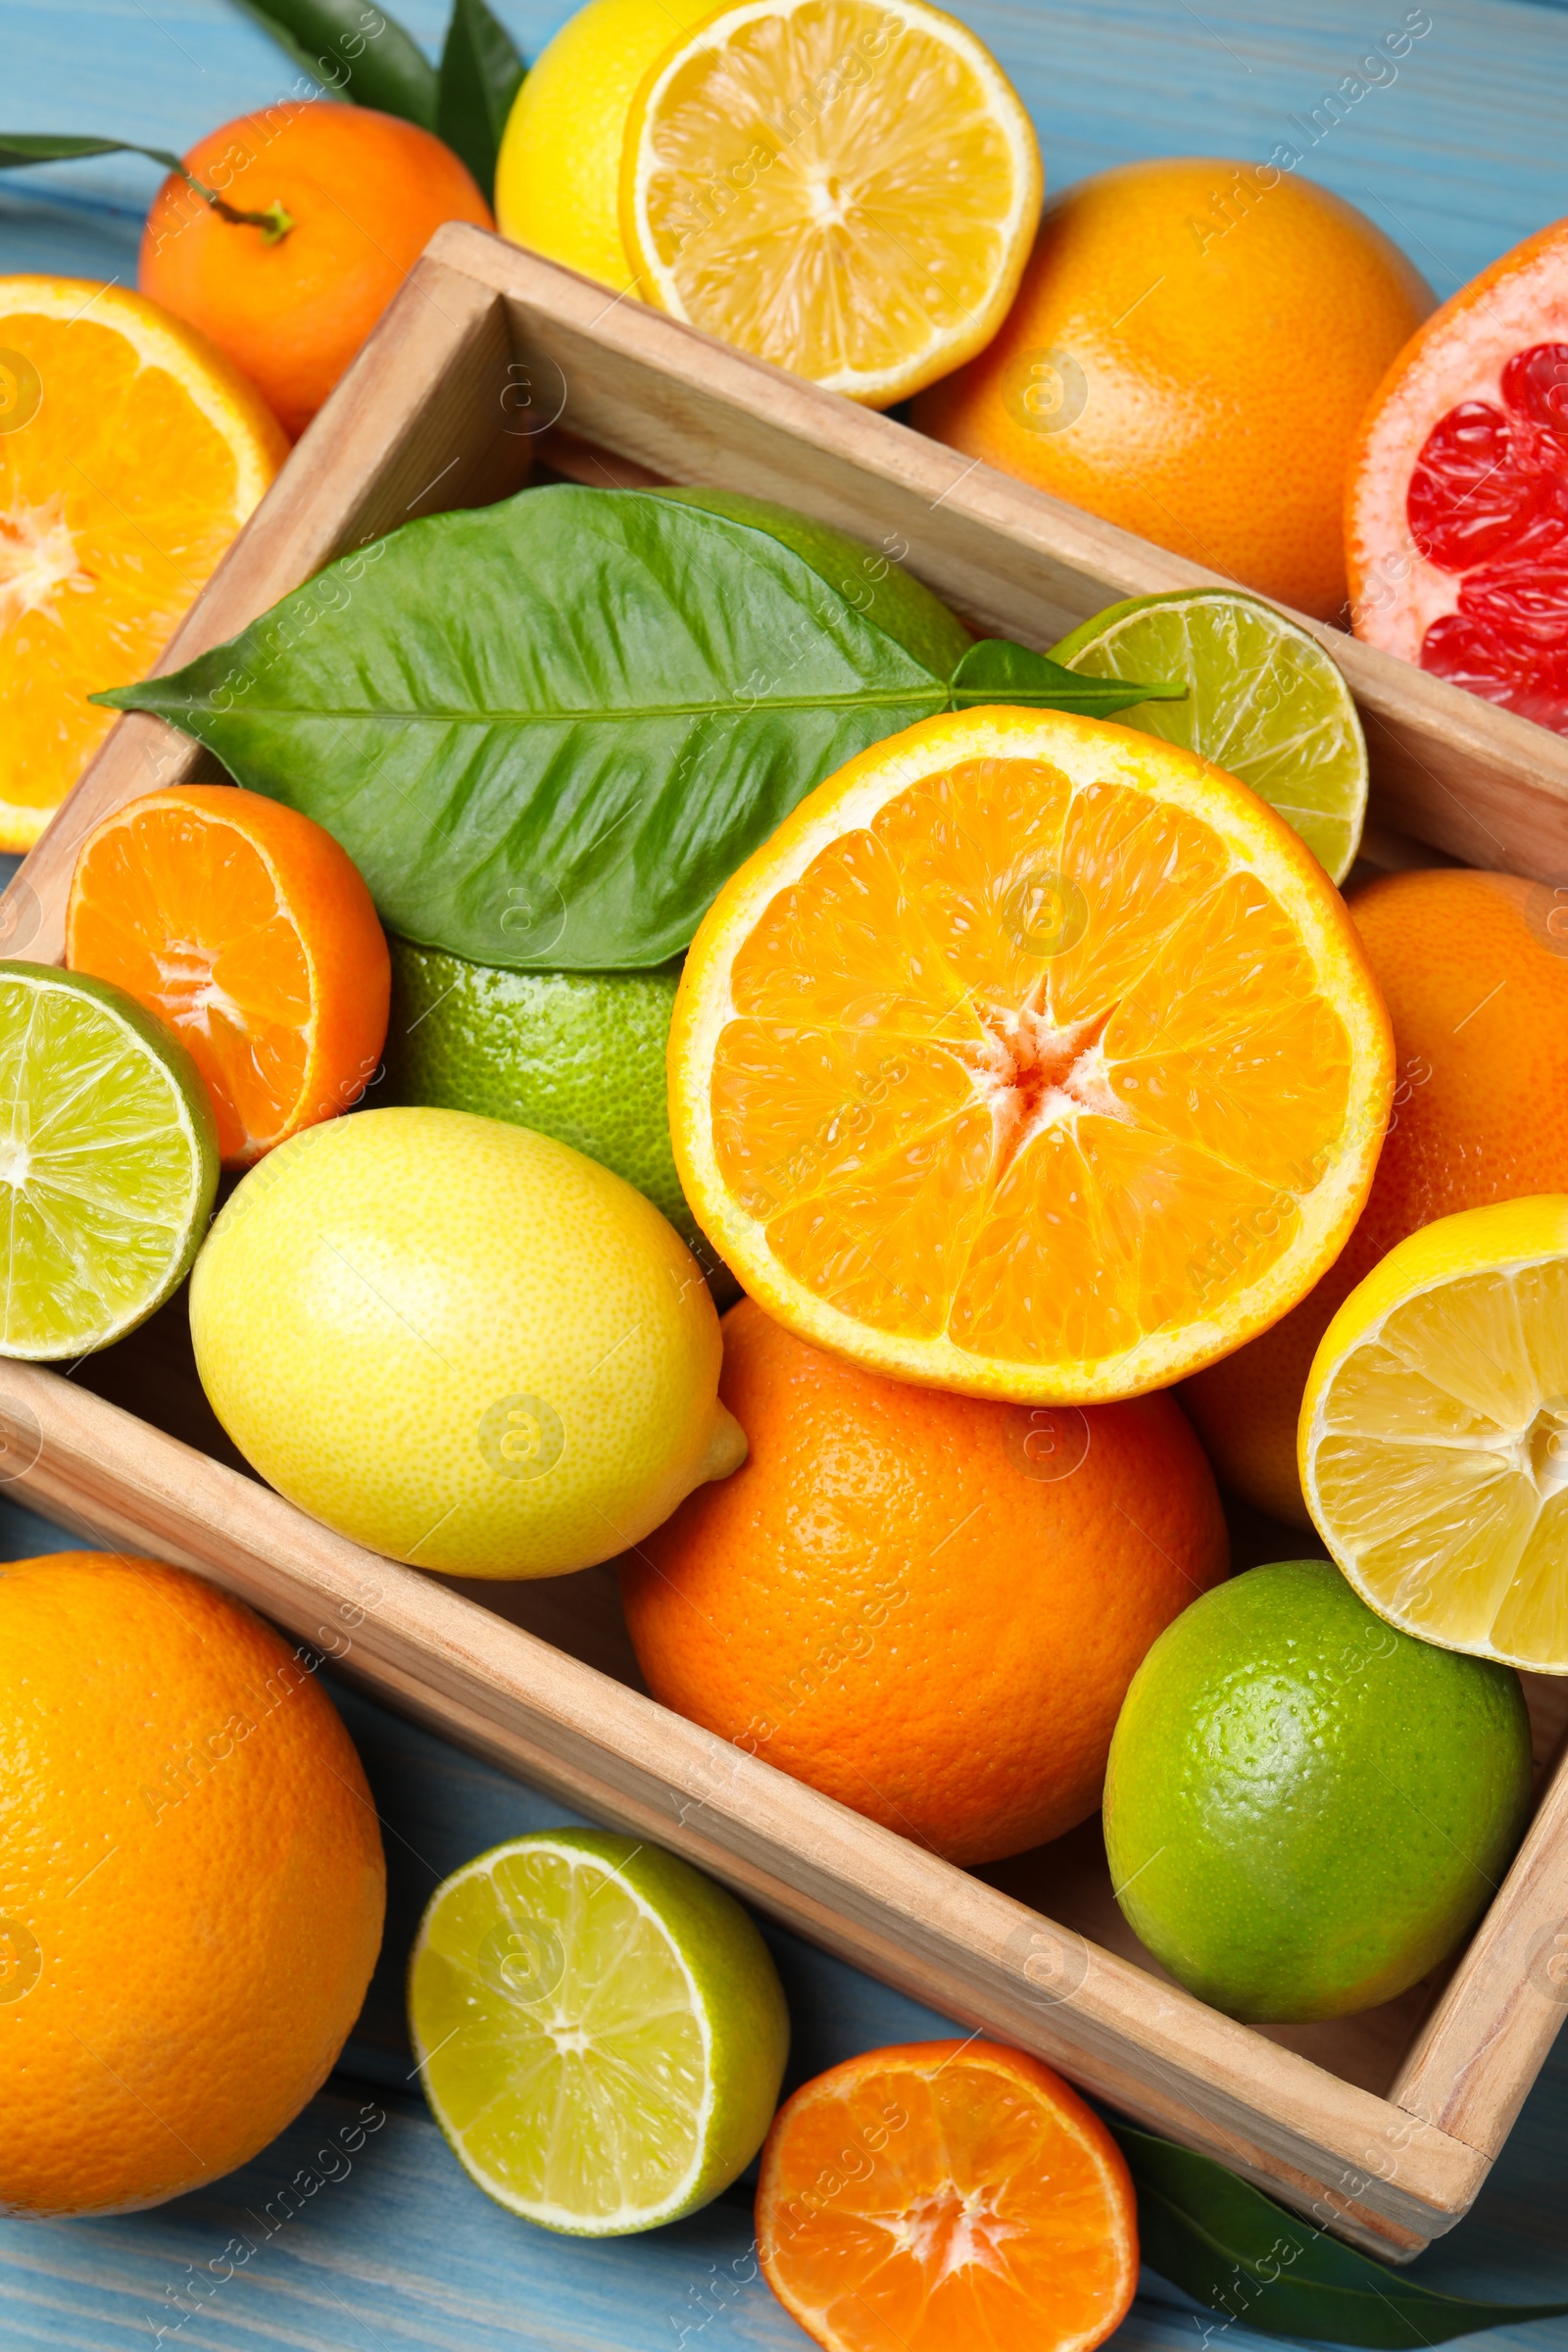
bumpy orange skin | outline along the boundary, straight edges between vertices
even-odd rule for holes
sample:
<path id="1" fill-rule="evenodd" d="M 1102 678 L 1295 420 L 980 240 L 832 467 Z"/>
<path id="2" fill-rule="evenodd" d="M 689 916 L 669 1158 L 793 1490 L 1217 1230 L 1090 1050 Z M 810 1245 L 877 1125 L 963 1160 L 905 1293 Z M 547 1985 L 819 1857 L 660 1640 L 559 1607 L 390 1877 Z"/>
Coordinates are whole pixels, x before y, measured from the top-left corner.
<path id="1" fill-rule="evenodd" d="M 1037 2058 L 993 2042 L 969 2039 L 899 2045 L 855 2056 L 802 2086 L 779 2111 L 762 2151 L 757 2206 L 759 2262 L 774 2293 L 824 2352 L 945 2352 L 984 2344 L 990 2352 L 1089 2352 L 1116 2328 L 1133 2301 L 1139 2268 L 1136 2200 L 1126 2162 L 1106 2127 L 1061 2078 Z"/>
<path id="2" fill-rule="evenodd" d="M 1222 1480 L 1245 1498 L 1285 1521 L 1309 1526 L 1297 1470 L 1297 1423 L 1311 1358 L 1333 1315 L 1349 1292 L 1397 1241 L 1437 1218 L 1497 1200 L 1568 1191 L 1568 892 L 1499 874 L 1441 868 L 1389 875 L 1352 894 L 1348 905 L 1392 1016 L 1398 1067 L 1394 1111 L 1367 1203 L 1340 1258 L 1303 1300 L 1268 1332 L 1183 1384 L 1181 1394 Z"/>
<path id="3" fill-rule="evenodd" d="M 1226 1576 L 1229 1550 L 1217 1494 L 1196 1438 L 1167 1395 L 1081 1409 L 1011 1405 L 908 1386 L 818 1351 L 744 1299 L 726 1315 L 720 1396 L 748 1434 L 749 1459 L 730 1478 L 698 1491 L 621 1565 L 626 1621 L 649 1688 L 661 1701 L 875 1820 L 960 1863 L 998 1859 L 1065 1833 L 1098 1806 L 1112 1729 L 1129 1681 L 1152 1642 L 1192 1599 Z"/>
<path id="4" fill-rule="evenodd" d="M 289 100 L 223 125 L 197 143 L 183 159 L 195 177 L 236 210 L 263 213 L 279 203 L 294 225 L 274 243 L 260 226 L 227 222 L 173 174 L 153 199 L 141 245 L 138 279 L 141 291 L 204 331 L 259 387 L 289 433 L 298 436 L 324 401 L 439 225 L 452 219 L 494 227 L 489 206 L 466 167 L 442 141 L 416 125 L 357 105 Z"/>
<path id="5" fill-rule="evenodd" d="M 373 1077 L 385 1043 L 390 992 L 390 955 L 367 884 L 345 851 L 320 824 L 279 802 L 231 786 L 190 785 L 146 795 L 111 814 L 86 838 L 74 871 L 67 917 L 66 965 L 121 986 L 173 1028 L 192 1054 L 212 1099 L 223 1165 L 246 1167 L 292 1134 L 350 1108 Z M 205 970 L 223 1004 L 219 1015 L 193 981 Z"/>
<path id="6" fill-rule="evenodd" d="M 999 334 L 978 358 L 919 398 L 913 416 L 919 429 L 1213 570 L 1324 620 L 1335 618 L 1347 598 L 1342 511 L 1347 463 L 1368 398 L 1393 358 L 1434 305 L 1430 288 L 1396 247 L 1354 207 L 1295 174 L 1222 160 L 1175 160 L 1125 165 L 1079 182 L 1050 203 L 1018 296 Z"/>
<path id="7" fill-rule="evenodd" d="M 384 1911 L 384 1868 L 375 1812 L 357 1754 L 329 1701 L 285 1642 L 239 1603 L 189 1574 L 152 1561 L 80 1551 L 7 1564 L 0 1574 L 0 1788 L 6 1819 L 0 1885 L 0 2211 L 31 2215 L 108 2214 L 146 2207 L 197 2187 L 247 2161 L 288 2123 L 325 2079 L 357 2015 L 377 1954 Z"/>

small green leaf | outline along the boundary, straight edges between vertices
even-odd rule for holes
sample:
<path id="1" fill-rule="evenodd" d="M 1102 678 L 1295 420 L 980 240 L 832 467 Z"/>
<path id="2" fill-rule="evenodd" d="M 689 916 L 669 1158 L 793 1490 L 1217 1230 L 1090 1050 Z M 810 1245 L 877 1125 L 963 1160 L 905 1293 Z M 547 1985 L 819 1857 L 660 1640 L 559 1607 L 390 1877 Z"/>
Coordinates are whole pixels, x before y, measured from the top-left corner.
<path id="1" fill-rule="evenodd" d="M 240 783 L 300 808 L 331 831 L 361 868 L 388 929 L 481 963 L 523 969 L 649 968 L 683 951 L 720 885 L 810 789 L 869 745 L 948 707 L 948 685 L 861 613 L 800 556 L 767 533 L 654 494 L 560 484 L 527 491 L 498 506 L 419 519 L 321 572 L 234 639 L 177 672 L 96 698 L 115 708 L 154 710 L 209 746 Z"/>
<path id="2" fill-rule="evenodd" d="M 468 168 L 488 201 L 492 196 L 502 134 L 525 70 L 523 61 L 508 32 L 483 0 L 456 0 L 440 64 L 436 130 Z"/>
<path id="3" fill-rule="evenodd" d="M 293 62 L 332 96 L 390 114 L 433 131 L 436 127 L 437 80 L 434 68 L 409 33 L 380 8 L 366 6 L 366 0 L 237 0 L 237 5 L 272 36 Z"/>
<path id="4" fill-rule="evenodd" d="M 172 152 L 131 142 L 67 134 L 0 134 L 0 170 L 122 152 L 142 155 L 181 177 L 224 220 L 261 227 L 269 243 L 275 243 L 288 234 L 295 224 L 276 200 L 264 213 L 235 208 L 193 175 L 179 156 Z"/>
<path id="5" fill-rule="evenodd" d="M 172 152 L 121 140 L 64 134 L 0 133 L 0 170 L 123 152 L 141 154 L 170 171 L 183 173 L 184 168 L 180 158 Z"/>
<path id="6" fill-rule="evenodd" d="M 1218 2314 L 1264 2334 L 1372 2348 L 1372 2352 L 1411 2352 L 1471 2332 L 1568 2313 L 1568 2302 L 1523 2305 L 1474 2301 L 1439 2293 L 1352 2249 L 1279 2205 L 1209 2158 L 1107 2118 L 1137 2184 L 1141 2253 L 1151 2269 Z M 1202 2352 L 1220 2328 L 1200 2331 Z"/>
<path id="7" fill-rule="evenodd" d="M 1119 679 L 1082 676 L 1036 652 L 1006 640 L 983 639 L 974 644 L 960 661 L 952 677 L 953 708 L 962 709 L 990 703 L 1060 710 L 1102 718 L 1147 700 L 1184 700 L 1187 690 L 1183 685 L 1139 684 Z"/>

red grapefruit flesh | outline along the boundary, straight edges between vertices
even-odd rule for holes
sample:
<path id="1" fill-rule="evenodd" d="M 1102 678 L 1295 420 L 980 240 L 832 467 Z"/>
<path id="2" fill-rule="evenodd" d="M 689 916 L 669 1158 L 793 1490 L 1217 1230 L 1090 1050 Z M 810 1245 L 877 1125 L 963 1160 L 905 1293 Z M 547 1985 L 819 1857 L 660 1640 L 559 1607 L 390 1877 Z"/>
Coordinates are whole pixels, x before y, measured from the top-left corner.
<path id="1" fill-rule="evenodd" d="M 1528 238 L 1442 307 L 1407 343 L 1374 397 L 1350 467 L 1347 532 L 1352 621 L 1357 635 L 1519 714 L 1568 734 L 1568 220 Z"/>

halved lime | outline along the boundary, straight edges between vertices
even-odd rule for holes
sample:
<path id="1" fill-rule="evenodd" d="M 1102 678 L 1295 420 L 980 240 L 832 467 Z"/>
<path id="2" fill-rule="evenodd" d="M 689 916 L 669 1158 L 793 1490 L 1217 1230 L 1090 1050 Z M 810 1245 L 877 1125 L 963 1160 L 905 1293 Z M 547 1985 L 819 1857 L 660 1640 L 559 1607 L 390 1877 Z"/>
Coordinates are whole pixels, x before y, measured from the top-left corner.
<path id="1" fill-rule="evenodd" d="M 1366 745 L 1352 698 L 1338 665 L 1317 639 L 1260 599 L 1230 590 L 1193 589 L 1130 600 L 1097 614 L 1052 649 L 1052 658 L 1084 675 L 1185 683 L 1186 701 L 1138 705 L 1119 713 L 1116 721 L 1188 748 L 1246 783 L 1274 808 L 1307 844 L 1334 882 L 1342 882 L 1355 858 L 1364 819 L 1367 788 Z"/>
<path id="2" fill-rule="evenodd" d="M 5 1293 L 0 1354 L 35 1360 L 77 1357 L 116 1341 L 165 1301 L 188 1269 L 208 1226 L 220 1171 L 212 1107 L 195 1064 L 172 1032 L 121 989 L 98 980 L 26 962 L 0 962 L 0 1210 L 5 1226 Z"/>
<path id="3" fill-rule="evenodd" d="M 788 2043 L 788 2017 L 776 1970 L 754 1922 L 729 1894 L 672 1854 L 613 1833 L 568 1829 L 524 1835 L 475 1858 L 435 1890 L 419 1928 L 409 1966 L 409 2028 L 427 2100 L 461 2162 L 485 2192 L 524 2218 L 564 2232 L 602 2237 L 639 2231 L 686 2215 L 720 2192 L 758 2152 L 775 2108 Z"/>

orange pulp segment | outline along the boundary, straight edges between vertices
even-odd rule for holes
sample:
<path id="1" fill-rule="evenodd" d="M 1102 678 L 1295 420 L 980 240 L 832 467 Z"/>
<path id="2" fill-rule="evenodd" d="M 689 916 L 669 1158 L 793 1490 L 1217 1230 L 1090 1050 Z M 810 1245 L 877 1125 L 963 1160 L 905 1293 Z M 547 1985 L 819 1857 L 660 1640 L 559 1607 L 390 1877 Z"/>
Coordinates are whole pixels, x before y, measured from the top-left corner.
<path id="1" fill-rule="evenodd" d="M 991 340 L 1015 294 L 1039 218 L 1043 182 L 1037 141 L 1024 108 L 988 50 L 956 21 L 918 0 L 741 0 L 679 36 L 646 76 L 629 113 L 622 156 L 621 228 L 628 257 L 650 301 L 742 348 L 873 406 L 889 406 L 956 367 Z"/>
<path id="2" fill-rule="evenodd" d="M 813 792 L 725 886 L 696 936 L 677 996 L 669 1061 L 672 1133 L 681 1180 L 699 1221 L 751 1294 L 802 1337 L 889 1373 L 959 1391 L 1038 1401 L 1096 1401 L 1160 1386 L 1229 1350 L 1287 1311 L 1337 1253 L 1366 1198 L 1386 1123 L 1394 1069 L 1389 1020 L 1343 901 L 1295 834 L 1249 789 L 1185 750 L 1116 726 L 1056 712 L 993 708 L 930 718 L 865 752 Z"/>
<path id="3" fill-rule="evenodd" d="M 212 1097 L 224 1165 L 246 1166 L 297 1130 L 349 1107 L 375 1072 L 385 1035 L 390 988 L 389 954 L 366 885 L 348 856 L 320 825 L 279 803 L 228 786 L 182 786 L 148 795 L 109 816 L 88 836 L 76 862 L 68 908 L 67 966 L 115 982 L 167 1021 L 189 1050 Z"/>
<path id="4" fill-rule="evenodd" d="M 832 2352 L 942 2352 L 965 2345 L 997 2352 L 1088 2352 L 1116 2328 L 1131 2303 L 1138 2273 L 1135 2200 L 1126 2164 L 1105 2127 L 1066 2083 L 1039 2060 L 994 2043 L 941 2041 L 888 2048 L 852 2059 L 803 2086 L 778 2113 L 763 2150 L 757 2211 L 760 2263 L 775 2294 L 817 2343 Z"/>
<path id="5" fill-rule="evenodd" d="M 29 848 L 117 716 L 88 703 L 89 694 L 143 677 L 283 462 L 287 439 L 254 388 L 204 337 L 134 292 L 69 278 L 0 277 L 0 850 Z"/>

